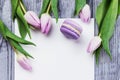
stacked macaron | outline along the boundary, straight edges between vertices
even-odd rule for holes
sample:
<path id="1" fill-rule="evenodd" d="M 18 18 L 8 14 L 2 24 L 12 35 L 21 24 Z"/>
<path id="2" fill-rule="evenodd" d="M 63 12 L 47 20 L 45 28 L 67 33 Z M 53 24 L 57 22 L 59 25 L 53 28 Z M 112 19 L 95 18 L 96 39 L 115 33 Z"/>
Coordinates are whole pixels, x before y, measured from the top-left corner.
<path id="1" fill-rule="evenodd" d="M 72 20 L 65 20 L 62 25 L 60 29 L 60 30 L 64 35 L 66 37 L 70 39 L 74 39 L 77 40 L 80 36 L 80 35 L 82 32 L 82 28 L 79 24 Z"/>

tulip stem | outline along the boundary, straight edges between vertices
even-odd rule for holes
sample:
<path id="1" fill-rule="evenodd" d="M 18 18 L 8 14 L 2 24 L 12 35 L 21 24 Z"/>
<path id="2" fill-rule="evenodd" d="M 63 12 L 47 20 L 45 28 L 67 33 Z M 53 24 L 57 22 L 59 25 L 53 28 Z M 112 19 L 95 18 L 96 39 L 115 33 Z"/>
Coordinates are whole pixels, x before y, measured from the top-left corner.
<path id="1" fill-rule="evenodd" d="M 22 9 L 24 14 L 26 13 L 26 11 L 21 1 L 19 1 L 20 3 L 20 5 Z"/>
<path id="2" fill-rule="evenodd" d="M 18 54 L 18 52 L 12 45 L 12 47 L 16 54 Z"/>
<path id="3" fill-rule="evenodd" d="M 99 33 L 99 36 L 101 36 L 101 33 Z"/>
<path id="4" fill-rule="evenodd" d="M 50 2 L 47 9 L 47 13 L 49 13 L 51 5 L 51 0 Z"/>
<path id="5" fill-rule="evenodd" d="M 30 27 L 33 31 L 34 30 L 36 29 L 34 27 L 30 25 Z"/>

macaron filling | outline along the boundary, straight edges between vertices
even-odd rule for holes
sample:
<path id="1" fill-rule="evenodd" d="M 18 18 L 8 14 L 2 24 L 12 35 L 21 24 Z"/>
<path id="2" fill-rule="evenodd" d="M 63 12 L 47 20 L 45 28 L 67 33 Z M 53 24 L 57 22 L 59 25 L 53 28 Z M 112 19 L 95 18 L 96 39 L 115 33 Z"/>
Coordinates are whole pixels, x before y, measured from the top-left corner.
<path id="1" fill-rule="evenodd" d="M 80 35 L 82 33 L 80 31 L 73 27 L 69 24 L 67 24 L 63 23 L 62 25 L 75 32 Z"/>
<path id="2" fill-rule="evenodd" d="M 72 26 L 78 30 L 78 31 L 82 32 L 82 27 L 78 24 L 75 22 L 71 20 L 65 20 L 64 23 L 67 24 L 68 24 Z"/>
<path id="3" fill-rule="evenodd" d="M 60 29 L 63 34 L 68 38 L 73 39 L 78 39 L 79 37 L 79 35 L 73 31 L 63 26 L 62 27 L 61 29 Z"/>
<path id="4" fill-rule="evenodd" d="M 73 39 L 78 39 L 79 38 L 81 33 L 82 33 L 82 27 L 80 25 L 75 22 L 71 20 L 65 20 L 62 25 L 60 29 L 60 30 L 64 35 L 65 36 L 68 38 Z"/>

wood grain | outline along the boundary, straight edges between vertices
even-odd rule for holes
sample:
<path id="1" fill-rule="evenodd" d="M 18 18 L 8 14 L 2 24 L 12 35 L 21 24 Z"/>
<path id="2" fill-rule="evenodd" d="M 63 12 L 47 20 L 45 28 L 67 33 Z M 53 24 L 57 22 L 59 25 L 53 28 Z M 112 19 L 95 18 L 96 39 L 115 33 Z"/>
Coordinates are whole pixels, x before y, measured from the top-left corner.
<path id="1" fill-rule="evenodd" d="M 113 57 L 111 58 L 113 58 L 112 61 L 111 61 L 107 55 L 103 49 L 100 56 L 100 61 L 98 67 L 96 64 L 95 69 L 95 80 L 120 80 L 120 58 L 119 60 L 120 56 L 120 36 L 119 38 L 120 34 L 120 16 L 119 19 L 117 21 L 116 26 L 113 37 L 112 38 L 110 41 L 110 49 Z M 98 5 L 101 1 L 102 0 L 95 0 L 95 9 L 96 9 Z"/>
<path id="2" fill-rule="evenodd" d="M 14 65 L 14 55 L 12 50 L 8 42 L 3 39 L 1 35 L 0 38 L 0 80 L 13 80 L 13 75 L 12 75 L 14 71 L 13 67 Z M 8 26 L 10 30 L 12 30 L 12 26 L 11 13 L 11 9 L 10 0 L 0 0 L 0 19 L 2 19 L 4 23 Z"/>
<path id="3" fill-rule="evenodd" d="M 108 56 L 107 56 L 103 50 L 101 53 L 100 58 L 100 62 L 98 66 L 96 64 L 95 67 L 95 80 L 120 80 L 120 59 L 119 61 L 120 55 L 120 18 L 119 18 L 116 25 L 116 29 L 115 30 L 114 35 L 110 42 L 110 48 L 113 56 L 113 60 L 111 62 Z M 8 42 L 3 39 L 1 35 L 0 36 L 0 80 L 14 80 L 14 54 Z M 0 0 L 0 19 L 2 19 L 9 28 L 10 30 L 14 31 L 14 24 L 12 24 L 11 15 L 11 9 L 10 0 Z M 68 18 L 73 17 L 75 4 L 75 0 L 59 0 L 59 6 L 58 4 L 59 10 L 59 17 L 62 18 Z M 31 10 L 37 13 L 38 15 L 41 10 L 43 0 L 23 0 L 26 6 L 27 10 Z M 95 14 L 95 10 L 97 6 L 101 1 L 102 0 L 87 0 L 87 3 L 90 4 L 92 12 L 93 12 L 92 15 L 93 17 Z M 95 26 L 95 33 L 97 33 L 97 26 Z M 54 17 L 52 13 L 51 15 Z"/>

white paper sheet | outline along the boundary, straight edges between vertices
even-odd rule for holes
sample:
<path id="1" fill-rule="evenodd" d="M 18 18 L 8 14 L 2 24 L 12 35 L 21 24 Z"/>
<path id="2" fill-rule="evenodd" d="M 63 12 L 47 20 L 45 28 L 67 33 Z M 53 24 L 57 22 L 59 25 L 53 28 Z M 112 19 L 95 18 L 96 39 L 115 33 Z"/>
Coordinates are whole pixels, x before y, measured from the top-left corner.
<path id="1" fill-rule="evenodd" d="M 39 31 L 31 31 L 32 39 L 31 41 L 35 43 L 37 45 L 36 47 L 30 46 L 22 46 L 35 58 L 34 60 L 30 60 L 30 62 L 33 68 L 33 70 L 32 72 L 28 72 L 22 69 L 16 61 L 15 62 L 15 80 L 94 80 L 94 56 L 93 56 L 85 51 L 91 38 L 93 38 L 94 34 L 94 20 L 93 18 L 89 24 L 87 24 L 83 23 L 80 19 L 72 19 L 75 21 L 83 27 L 83 32 L 81 35 L 80 39 L 76 41 L 68 39 L 65 37 L 63 35 L 60 31 L 60 27 L 64 19 L 59 19 L 57 25 L 55 19 L 53 19 L 53 27 L 51 32 L 49 36 L 46 36 Z M 19 32 L 17 27 L 17 23 L 15 23 L 15 32 L 18 36 L 19 34 Z M 27 39 L 29 39 L 28 37 Z"/>

